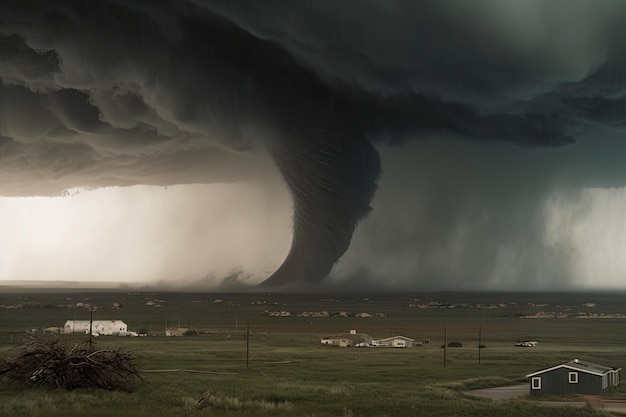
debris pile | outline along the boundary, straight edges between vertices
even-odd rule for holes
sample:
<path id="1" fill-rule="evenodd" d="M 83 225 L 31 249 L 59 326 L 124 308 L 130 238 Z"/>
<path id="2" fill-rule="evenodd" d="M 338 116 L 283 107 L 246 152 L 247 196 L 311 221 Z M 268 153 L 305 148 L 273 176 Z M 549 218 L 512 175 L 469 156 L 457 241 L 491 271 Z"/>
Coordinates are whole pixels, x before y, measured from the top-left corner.
<path id="1" fill-rule="evenodd" d="M 93 387 L 107 390 L 131 392 L 130 382 L 135 378 L 142 379 L 131 355 L 119 350 L 97 350 L 87 341 L 74 341 L 69 345 L 56 338 L 43 338 L 31 337 L 24 340 L 22 344 L 14 348 L 9 352 L 6 360 L 0 362 L 0 376 L 6 376 L 11 381 L 40 386 L 70 390 Z"/>

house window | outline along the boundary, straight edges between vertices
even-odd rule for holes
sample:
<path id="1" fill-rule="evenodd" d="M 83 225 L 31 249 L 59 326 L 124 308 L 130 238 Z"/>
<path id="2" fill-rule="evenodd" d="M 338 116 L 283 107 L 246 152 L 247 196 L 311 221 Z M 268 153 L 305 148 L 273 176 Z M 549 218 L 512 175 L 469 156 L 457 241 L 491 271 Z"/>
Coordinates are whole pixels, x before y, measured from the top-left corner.
<path id="1" fill-rule="evenodd" d="M 570 384 L 574 384 L 578 383 L 578 372 L 569 372 L 569 382 Z"/>
<path id="2" fill-rule="evenodd" d="M 541 377 L 533 377 L 531 381 L 531 386 L 533 390 L 540 390 L 541 388 Z"/>

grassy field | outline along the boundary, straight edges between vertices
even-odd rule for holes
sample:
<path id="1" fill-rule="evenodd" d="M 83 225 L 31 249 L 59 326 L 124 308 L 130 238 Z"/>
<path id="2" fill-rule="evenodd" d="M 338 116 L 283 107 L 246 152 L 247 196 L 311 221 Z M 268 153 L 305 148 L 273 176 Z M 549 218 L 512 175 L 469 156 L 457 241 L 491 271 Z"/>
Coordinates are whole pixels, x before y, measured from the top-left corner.
<path id="1" fill-rule="evenodd" d="M 28 293 L 4 292 L 0 297 L 0 359 L 26 336 L 25 330 L 59 326 L 69 319 L 89 319 L 88 309 L 75 307 L 77 303 L 96 305 L 94 319 L 122 319 L 135 331 L 146 328 L 151 336 L 131 338 L 104 336 L 95 339 L 99 348 L 122 348 L 136 356 L 144 382 L 136 381 L 134 393 L 81 390 L 66 392 L 15 386 L 0 378 L 0 416 L 277 416 L 606 416 L 598 409 L 547 408 L 530 399 L 494 401 L 466 395 L 464 390 L 525 382 L 525 374 L 575 358 L 617 367 L 626 365 L 625 318 L 574 318 L 575 314 L 592 312 L 597 315 L 623 313 L 626 308 L 620 295 L 586 294 L 459 294 L 381 295 L 215 294 L 96 292 L 91 293 L 53 292 Z M 352 328 L 379 338 L 399 334 L 419 340 L 430 340 L 430 344 L 409 349 L 340 348 L 320 345 L 320 337 L 347 332 Z M 166 323 L 198 330 L 199 336 L 164 337 Z M 535 314 L 540 310 L 572 315 L 567 318 L 526 319 L 519 316 Z M 296 317 L 306 311 L 346 312 L 350 317 Z M 448 341 L 461 341 L 465 347 L 447 349 L 445 369 L 442 345 L 446 325 Z M 205 409 L 196 408 L 196 402 L 209 388 L 216 392 Z M 527 339 L 540 341 L 535 348 L 517 348 L 513 343 Z M 269 317 L 264 311 L 289 311 L 293 317 Z M 615 398 L 626 398 L 626 392 L 620 387 L 607 394 Z M 381 313 L 384 317 L 352 317 L 362 312 Z M 485 349 L 477 350 L 479 327 Z M 596 303 L 595 307 L 582 307 L 586 303 Z M 115 303 L 122 304 L 120 309 L 111 308 Z M 426 303 L 432 308 L 416 308 Z M 249 325 L 249 345 L 245 336 Z M 61 338 L 86 337 L 61 335 Z"/>

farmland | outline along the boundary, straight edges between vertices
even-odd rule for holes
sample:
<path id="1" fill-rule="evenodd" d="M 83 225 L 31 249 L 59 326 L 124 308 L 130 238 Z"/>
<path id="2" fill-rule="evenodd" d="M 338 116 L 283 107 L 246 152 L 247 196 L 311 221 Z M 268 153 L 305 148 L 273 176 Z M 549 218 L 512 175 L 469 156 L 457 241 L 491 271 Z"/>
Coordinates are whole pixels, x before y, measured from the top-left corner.
<path id="1" fill-rule="evenodd" d="M 248 416 L 543 416 L 600 416 L 603 412 L 590 407 L 578 409 L 544 407 L 528 399 L 493 401 L 465 395 L 467 389 L 525 382 L 526 373 L 576 358 L 618 367 L 626 366 L 626 334 L 621 330 L 626 323 L 626 305 L 621 294 L 470 294 L 462 293 L 390 294 L 280 294 L 258 293 L 227 294 L 203 293 L 29 291 L 11 290 L 0 294 L 0 358 L 31 332 L 63 325 L 67 319 L 89 319 L 89 308 L 95 306 L 94 320 L 124 320 L 132 331 L 147 330 L 148 337 L 96 337 L 97 347 L 121 348 L 135 355 L 144 381 L 136 381 L 133 394 L 88 390 L 65 392 L 25 388 L 0 380 L 0 416 L 172 416 Z M 321 345 L 319 338 L 352 330 L 380 337 L 403 335 L 425 344 L 411 349 L 343 348 Z M 165 337 L 166 326 L 193 330 L 194 336 Z M 447 340 L 462 342 L 464 347 L 447 349 L 444 369 L 444 329 L 447 328 Z M 198 409 L 195 402 L 210 388 L 214 393 L 206 407 Z M 539 340 L 537 347 L 521 348 L 513 345 L 521 340 Z M 626 392 L 621 387 L 607 394 L 615 398 L 626 398 Z M 39 335 L 67 340 L 88 335 Z M 479 328 L 484 349 L 479 349 Z"/>

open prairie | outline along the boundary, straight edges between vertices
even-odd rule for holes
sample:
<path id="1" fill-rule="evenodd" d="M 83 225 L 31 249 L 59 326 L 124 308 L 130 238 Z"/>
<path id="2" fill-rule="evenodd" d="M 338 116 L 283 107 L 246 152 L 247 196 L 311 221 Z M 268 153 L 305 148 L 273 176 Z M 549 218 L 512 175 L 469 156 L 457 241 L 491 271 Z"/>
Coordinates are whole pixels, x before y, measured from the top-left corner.
<path id="1" fill-rule="evenodd" d="M 124 320 L 131 332 L 148 332 L 146 337 L 99 336 L 95 339 L 96 347 L 122 349 L 135 356 L 144 381 L 135 381 L 133 394 L 86 389 L 71 392 L 25 388 L 0 378 L 0 416 L 229 416 L 599 416 L 608 414 L 596 408 L 547 408 L 528 398 L 496 401 L 466 395 L 468 389 L 524 383 L 528 373 L 576 358 L 615 367 L 626 365 L 626 305 L 622 294 L 495 293 L 485 294 L 447 293 L 404 294 L 241 294 L 138 292 L 86 292 L 58 291 L 22 292 L 5 290 L 0 297 L 0 359 L 32 332 L 43 337 L 58 337 L 69 342 L 88 335 L 41 335 L 42 330 L 63 326 L 67 320 L 89 320 L 89 307 L 95 306 L 94 320 Z M 423 345 L 410 348 L 344 348 L 320 344 L 320 339 L 352 330 L 379 338 L 403 335 Z M 165 337 L 166 327 L 195 334 L 190 336 Z M 620 387 L 606 393 L 613 399 L 626 399 L 626 391 Z M 206 390 L 214 391 L 201 409 L 195 405 Z M 538 347 L 515 347 L 515 343 L 526 340 L 539 341 Z M 463 343 L 463 347 L 442 349 L 444 340 Z"/>

